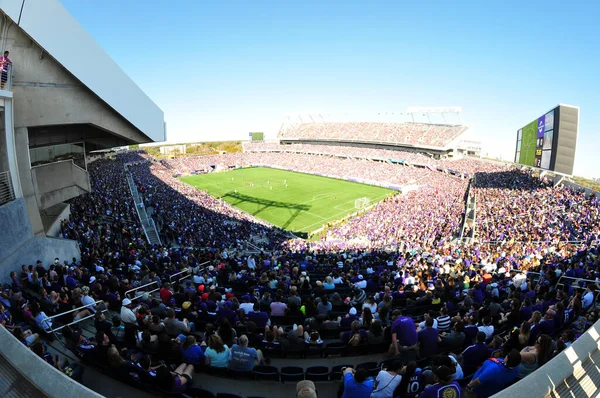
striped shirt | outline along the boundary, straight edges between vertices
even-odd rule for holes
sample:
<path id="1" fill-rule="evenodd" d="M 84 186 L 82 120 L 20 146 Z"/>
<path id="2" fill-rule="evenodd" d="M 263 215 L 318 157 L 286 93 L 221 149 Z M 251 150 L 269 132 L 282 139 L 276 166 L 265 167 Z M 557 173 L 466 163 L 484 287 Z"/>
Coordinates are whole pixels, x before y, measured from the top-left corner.
<path id="1" fill-rule="evenodd" d="M 445 315 L 446 316 L 440 316 L 437 318 L 438 324 L 438 330 L 441 332 L 448 331 L 450 330 L 451 320 L 449 316 Z"/>

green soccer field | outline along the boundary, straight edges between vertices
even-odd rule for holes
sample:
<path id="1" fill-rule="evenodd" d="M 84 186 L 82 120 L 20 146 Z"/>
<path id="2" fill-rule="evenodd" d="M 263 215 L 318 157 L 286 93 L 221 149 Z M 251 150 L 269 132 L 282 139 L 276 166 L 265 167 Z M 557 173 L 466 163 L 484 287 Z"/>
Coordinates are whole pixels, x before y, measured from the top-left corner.
<path id="1" fill-rule="evenodd" d="M 370 205 L 397 191 L 380 187 L 306 174 L 268 168 L 252 168 L 236 169 L 231 171 L 201 175 L 192 175 L 179 178 L 183 181 L 201 190 L 205 190 L 214 197 L 221 197 L 229 203 L 253 215 L 292 232 L 312 232 L 330 221 L 339 219 L 355 211 L 355 199 L 366 197 L 370 199 Z"/>

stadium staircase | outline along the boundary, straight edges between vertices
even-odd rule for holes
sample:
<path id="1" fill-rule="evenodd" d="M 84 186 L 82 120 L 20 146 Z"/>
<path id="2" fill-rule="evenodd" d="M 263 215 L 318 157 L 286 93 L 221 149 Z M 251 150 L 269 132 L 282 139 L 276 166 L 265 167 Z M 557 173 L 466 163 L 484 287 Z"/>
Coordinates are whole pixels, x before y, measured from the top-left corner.
<path id="1" fill-rule="evenodd" d="M 160 237 L 154 221 L 151 217 L 149 217 L 146 211 L 143 200 L 138 193 L 138 189 L 129 170 L 129 164 L 125 164 L 126 179 L 132 196 L 134 200 L 136 211 L 148 242 L 153 245 L 162 245 Z"/>

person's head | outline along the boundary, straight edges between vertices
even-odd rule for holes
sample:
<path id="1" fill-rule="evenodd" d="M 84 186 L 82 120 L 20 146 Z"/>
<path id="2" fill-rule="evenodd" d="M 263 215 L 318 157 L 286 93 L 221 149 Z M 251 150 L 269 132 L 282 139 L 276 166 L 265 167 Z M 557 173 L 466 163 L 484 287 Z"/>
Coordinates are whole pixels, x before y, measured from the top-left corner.
<path id="1" fill-rule="evenodd" d="M 506 366 L 510 368 L 514 368 L 518 366 L 521 362 L 521 355 L 519 351 L 513 348 L 505 358 L 504 362 Z"/>
<path id="2" fill-rule="evenodd" d="M 455 371 L 455 369 L 445 365 L 440 365 L 442 366 L 433 367 L 433 371 L 435 378 L 436 381 L 441 384 L 447 384 L 451 382 L 452 381 L 452 377 Z"/>
<path id="3" fill-rule="evenodd" d="M 535 324 L 539 323 L 542 317 L 540 311 L 534 311 L 532 315 L 532 320 Z"/>
<path id="4" fill-rule="evenodd" d="M 183 350 L 185 350 L 190 347 L 196 344 L 196 340 L 195 336 L 191 335 L 190 335 L 185 338 L 185 339 L 182 346 Z"/>
<path id="5" fill-rule="evenodd" d="M 425 321 L 425 326 L 428 328 L 432 328 L 434 324 L 434 318 L 430 317 L 427 317 Z"/>
<path id="6" fill-rule="evenodd" d="M 144 355 L 140 358 L 139 363 L 143 370 L 149 371 L 150 369 L 151 361 L 149 356 L 148 355 Z"/>
<path id="7" fill-rule="evenodd" d="M 360 321 L 356 320 L 351 323 L 351 330 L 354 331 L 359 331 L 360 327 L 361 326 Z"/>
<path id="8" fill-rule="evenodd" d="M 374 320 L 371 324 L 370 328 L 369 329 L 371 333 L 375 336 L 381 336 L 383 333 L 383 328 L 380 320 Z"/>
<path id="9" fill-rule="evenodd" d="M 360 368 L 356 370 L 354 374 L 354 379 L 356 383 L 362 383 L 367 379 L 368 375 L 368 374 L 367 370 L 363 368 Z"/>
<path id="10" fill-rule="evenodd" d="M 118 350 L 114 345 L 110 347 L 109 348 L 107 352 L 107 356 L 109 363 L 113 366 L 118 366 L 122 365 L 126 362 L 125 361 L 121 356 Z"/>
<path id="11" fill-rule="evenodd" d="M 221 338 L 218 334 L 214 334 L 209 337 L 208 342 L 208 347 L 212 349 L 219 353 L 223 352 L 225 350 L 223 342 Z"/>
<path id="12" fill-rule="evenodd" d="M 554 348 L 552 338 L 546 334 L 542 334 L 537 338 L 535 346 L 538 354 L 538 366 L 542 366 L 551 359 L 552 353 Z"/>
<path id="13" fill-rule="evenodd" d="M 96 336 L 95 334 L 95 339 L 98 345 L 108 345 L 110 342 L 108 335 L 103 331 L 97 331 Z"/>
<path id="14" fill-rule="evenodd" d="M 483 332 L 478 332 L 476 338 L 476 342 L 479 343 L 485 343 L 486 339 L 486 334 Z"/>
<path id="15" fill-rule="evenodd" d="M 454 326 L 454 331 L 457 333 L 463 333 L 464 331 L 465 326 L 463 322 L 461 321 L 457 321 Z"/>
<path id="16" fill-rule="evenodd" d="M 247 348 L 248 346 L 248 337 L 245 335 L 241 335 L 238 340 L 239 345 L 243 348 Z"/>
<path id="17" fill-rule="evenodd" d="M 149 331 L 148 330 L 144 330 L 142 333 L 142 341 L 146 343 L 150 343 L 151 341 L 151 335 Z"/>
<path id="18" fill-rule="evenodd" d="M 520 328 L 520 333 L 524 335 L 528 335 L 530 332 L 531 326 L 528 321 L 523 321 Z"/>
<path id="19" fill-rule="evenodd" d="M 167 318 L 172 319 L 176 318 L 175 317 L 175 311 L 172 309 L 168 309 L 166 313 L 167 317 Z"/>
<path id="20" fill-rule="evenodd" d="M 117 327 L 117 328 L 121 326 L 121 320 L 118 316 L 114 316 L 112 320 L 113 326 Z"/>
<path id="21" fill-rule="evenodd" d="M 575 336 L 573 330 L 569 329 L 568 329 L 562 332 L 561 339 L 566 342 L 573 342 L 575 338 Z"/>
<path id="22" fill-rule="evenodd" d="M 4 56 L 7 57 L 9 56 L 9 51 L 4 51 Z"/>

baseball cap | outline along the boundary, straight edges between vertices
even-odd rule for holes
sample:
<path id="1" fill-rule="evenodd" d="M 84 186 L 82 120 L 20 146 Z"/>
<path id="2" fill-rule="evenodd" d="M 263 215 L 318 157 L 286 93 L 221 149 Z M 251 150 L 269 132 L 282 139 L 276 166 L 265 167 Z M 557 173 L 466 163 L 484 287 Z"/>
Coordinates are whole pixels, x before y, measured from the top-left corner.
<path id="1" fill-rule="evenodd" d="M 122 300 L 122 305 L 125 306 L 129 305 L 131 304 L 131 300 L 128 298 L 126 298 Z"/>
<path id="2" fill-rule="evenodd" d="M 187 301 L 182 304 L 182 309 L 186 310 L 191 306 L 191 302 Z"/>
<path id="3" fill-rule="evenodd" d="M 363 275 L 359 274 L 358 277 L 359 280 L 362 280 L 363 279 Z"/>
<path id="4" fill-rule="evenodd" d="M 316 388 L 314 382 L 309 380 L 302 380 L 297 383 L 296 390 L 297 393 L 296 398 L 317 398 L 318 396 L 316 392 Z"/>
<path id="5" fill-rule="evenodd" d="M 353 307 L 349 310 L 349 314 L 352 315 L 356 315 L 357 313 L 357 311 L 355 307 Z"/>

